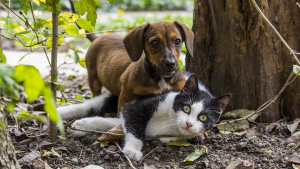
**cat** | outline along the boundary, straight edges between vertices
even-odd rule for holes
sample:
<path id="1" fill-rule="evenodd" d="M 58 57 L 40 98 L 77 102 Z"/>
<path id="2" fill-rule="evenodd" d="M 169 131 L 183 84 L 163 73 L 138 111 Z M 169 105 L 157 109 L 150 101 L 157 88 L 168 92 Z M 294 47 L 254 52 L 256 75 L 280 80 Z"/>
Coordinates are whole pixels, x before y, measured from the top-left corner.
<path id="1" fill-rule="evenodd" d="M 95 117 L 85 118 L 75 121 L 72 125 L 72 127 L 84 129 L 106 131 L 118 125 L 122 124 L 124 135 L 125 133 L 125 145 L 122 151 L 127 154 L 129 158 L 137 161 L 141 160 L 143 155 L 141 151 L 143 144 L 146 135 L 171 135 L 172 137 L 159 139 L 165 143 L 171 141 L 190 139 L 209 129 L 220 120 L 222 114 L 230 99 L 231 95 L 229 94 L 225 94 L 215 98 L 210 93 L 203 83 L 199 81 L 196 75 L 185 72 L 186 79 L 188 77 L 185 85 L 181 91 L 177 92 L 173 91 L 155 96 L 140 99 L 127 104 L 122 109 L 120 118 L 111 118 Z M 104 106 L 105 104 L 104 100 L 109 100 L 109 94 L 99 96 L 93 100 L 89 106 L 85 105 L 85 108 L 97 108 L 97 106 Z M 69 133 L 74 136 L 82 136 L 86 134 L 85 132 L 69 130 Z M 86 109 L 83 114 L 86 115 L 88 114 Z M 59 109 L 58 112 L 63 113 Z M 101 100 L 102 102 L 96 103 Z M 61 114 L 65 117 L 68 116 Z M 80 111 L 83 111 L 82 107 Z"/>

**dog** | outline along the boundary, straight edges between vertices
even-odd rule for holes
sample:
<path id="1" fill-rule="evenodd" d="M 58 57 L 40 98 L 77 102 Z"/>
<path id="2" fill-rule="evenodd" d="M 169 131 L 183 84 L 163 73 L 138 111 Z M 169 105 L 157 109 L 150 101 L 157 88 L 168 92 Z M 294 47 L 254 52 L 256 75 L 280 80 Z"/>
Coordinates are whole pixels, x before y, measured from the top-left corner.
<path id="1" fill-rule="evenodd" d="M 183 41 L 185 43 L 188 53 L 193 57 L 194 33 L 185 25 L 178 21 L 171 22 L 167 21 L 158 21 L 151 23 L 144 23 L 134 28 L 124 37 L 117 34 L 109 34 L 96 37 L 93 33 L 87 37 L 92 43 L 86 54 L 86 63 L 88 74 L 88 80 L 90 88 L 94 96 L 100 96 L 102 87 L 104 87 L 113 95 L 118 97 L 118 116 L 119 118 L 121 109 L 126 103 L 129 103 L 139 98 L 163 93 L 171 90 L 176 91 L 180 91 L 183 87 L 186 81 L 178 63 Z"/>

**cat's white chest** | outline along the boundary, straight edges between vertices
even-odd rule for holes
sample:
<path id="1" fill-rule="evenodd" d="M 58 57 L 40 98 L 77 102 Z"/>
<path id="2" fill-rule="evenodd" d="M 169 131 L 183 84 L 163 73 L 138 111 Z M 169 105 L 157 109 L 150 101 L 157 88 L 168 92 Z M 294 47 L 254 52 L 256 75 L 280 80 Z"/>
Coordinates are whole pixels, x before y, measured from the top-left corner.
<path id="1" fill-rule="evenodd" d="M 176 93 L 170 93 L 163 102 L 159 103 L 157 110 L 153 115 L 146 128 L 146 135 L 170 135 L 170 133 L 177 135 L 179 132 L 179 130 L 177 126 L 176 125 L 176 114 L 171 107 L 173 107 L 172 106 L 174 102 L 174 98 L 176 95 Z"/>

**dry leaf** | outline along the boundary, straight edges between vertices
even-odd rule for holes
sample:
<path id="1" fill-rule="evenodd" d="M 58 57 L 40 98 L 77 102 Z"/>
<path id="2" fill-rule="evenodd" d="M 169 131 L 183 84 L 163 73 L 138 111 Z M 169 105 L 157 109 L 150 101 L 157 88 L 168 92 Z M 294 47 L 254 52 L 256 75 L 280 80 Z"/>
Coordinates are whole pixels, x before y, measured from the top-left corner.
<path id="1" fill-rule="evenodd" d="M 273 131 L 273 129 L 280 123 L 276 122 L 274 123 L 272 123 L 266 126 L 266 132 L 268 133 L 272 131 Z"/>
<path id="2" fill-rule="evenodd" d="M 31 152 L 20 159 L 18 161 L 20 164 L 25 163 L 31 162 L 33 160 L 39 157 L 41 157 L 41 153 L 38 151 L 35 150 Z"/>
<path id="3" fill-rule="evenodd" d="M 254 161 L 250 160 L 241 160 L 239 159 L 230 164 L 228 166 L 226 169 L 254 169 Z"/>
<path id="4" fill-rule="evenodd" d="M 291 133 L 292 134 L 295 132 L 297 128 L 299 123 L 299 119 L 298 118 L 294 120 L 294 123 L 290 124 L 287 125 L 287 127 Z"/>
<path id="5" fill-rule="evenodd" d="M 287 144 L 292 143 L 296 143 L 300 141 L 300 131 L 299 131 L 295 133 L 287 139 Z"/>
<path id="6" fill-rule="evenodd" d="M 123 139 L 123 136 L 116 136 L 104 134 L 102 135 L 96 140 L 100 142 L 105 141 L 110 141 L 110 142 L 114 141 L 118 141 Z M 123 130 L 121 125 L 119 125 L 117 126 L 107 132 L 111 133 L 118 134 L 123 134 Z"/>
<path id="7" fill-rule="evenodd" d="M 43 169 L 52 169 L 46 162 L 40 159 L 35 159 L 34 158 L 33 163 L 34 168 Z"/>
<path id="8" fill-rule="evenodd" d="M 148 165 L 144 163 L 144 169 L 158 169 L 153 165 Z"/>
<path id="9" fill-rule="evenodd" d="M 295 163 L 300 164 L 300 159 L 299 155 L 295 152 L 290 156 L 289 156 L 287 161 L 292 162 L 290 163 Z"/>

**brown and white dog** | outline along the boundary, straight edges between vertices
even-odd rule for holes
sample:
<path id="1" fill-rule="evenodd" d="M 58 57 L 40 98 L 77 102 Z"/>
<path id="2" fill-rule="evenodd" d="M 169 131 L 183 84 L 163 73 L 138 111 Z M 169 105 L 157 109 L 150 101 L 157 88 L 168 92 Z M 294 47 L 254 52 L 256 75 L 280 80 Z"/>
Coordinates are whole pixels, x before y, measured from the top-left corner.
<path id="1" fill-rule="evenodd" d="M 112 95 L 119 96 L 118 105 L 118 116 L 121 109 L 125 104 L 141 97 L 164 93 L 171 90 L 178 91 L 182 89 L 186 81 L 182 72 L 179 68 L 178 63 L 182 46 L 182 42 L 185 42 L 187 50 L 191 56 L 193 56 L 194 34 L 186 25 L 178 21 L 171 22 L 165 21 L 158 21 L 151 23 L 144 23 L 131 30 L 125 37 L 115 34 L 110 34 L 97 37 L 93 36 L 88 37 L 92 43 L 86 55 L 86 62 L 88 74 L 89 85 L 95 97 L 101 95 L 101 90 L 104 86 Z"/>

